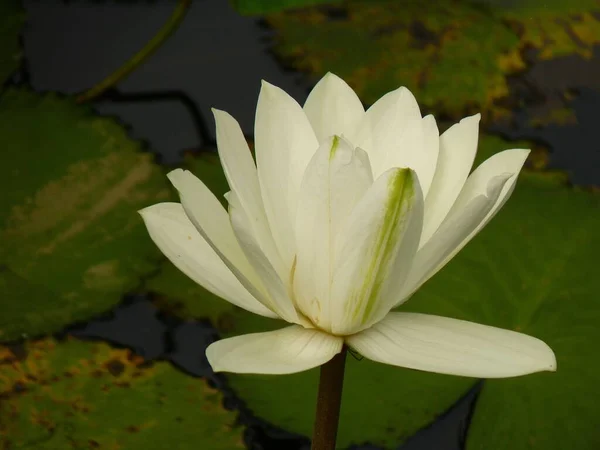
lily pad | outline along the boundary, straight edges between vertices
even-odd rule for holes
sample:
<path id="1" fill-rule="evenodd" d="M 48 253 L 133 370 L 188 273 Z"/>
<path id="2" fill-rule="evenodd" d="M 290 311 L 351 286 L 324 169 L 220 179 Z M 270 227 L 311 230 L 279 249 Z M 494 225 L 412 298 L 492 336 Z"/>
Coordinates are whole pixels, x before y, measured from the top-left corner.
<path id="1" fill-rule="evenodd" d="M 22 51 L 19 41 L 19 34 L 25 21 L 25 13 L 19 0 L 3 0 L 0 4 L 0 86 L 17 69 L 22 57 Z"/>
<path id="2" fill-rule="evenodd" d="M 235 426 L 235 414 L 222 408 L 222 396 L 207 386 L 204 380 L 187 376 L 175 369 L 167 362 L 150 363 L 126 350 L 116 350 L 103 343 L 87 343 L 75 340 L 59 343 L 51 339 L 30 342 L 19 353 L 0 346 L 0 447 L 15 449 L 35 448 L 40 450 L 98 448 L 106 449 L 185 450 L 192 448 L 222 450 L 244 449 L 240 429 Z"/>
<path id="3" fill-rule="evenodd" d="M 230 314 L 239 308 L 227 302 L 216 296 L 194 282 L 180 271 L 169 261 L 165 261 L 156 276 L 148 279 L 144 286 L 146 290 L 152 293 L 154 304 L 162 310 L 183 319 L 200 318 L 210 319 L 218 328 L 221 323 L 226 323 Z"/>
<path id="4" fill-rule="evenodd" d="M 483 232 L 474 239 L 449 265 L 433 278 L 401 309 L 439 314 L 515 330 L 536 336 L 548 343 L 557 355 L 558 371 L 511 379 L 487 380 L 478 399 L 468 434 L 467 450 L 493 449 L 498 450 L 565 449 L 592 450 L 600 447 L 597 419 L 600 415 L 600 372 L 596 361 L 597 345 L 600 340 L 600 304 L 597 300 L 600 289 L 600 280 L 597 275 L 597 259 L 600 252 L 600 195 L 574 188 L 566 188 L 563 175 L 523 173 L 511 199 Z"/>
<path id="5" fill-rule="evenodd" d="M 509 93 L 506 76 L 526 69 L 523 50 L 530 48 L 538 49 L 540 59 L 572 53 L 590 57 L 594 45 L 600 42 L 600 18 L 592 13 L 597 6 L 595 1 L 567 2 L 526 2 L 483 1 L 477 2 L 445 0 L 436 3 L 435 8 L 420 0 L 399 1 L 391 0 L 355 0 L 344 3 L 343 10 L 332 16 L 327 9 L 316 7 L 271 14 L 265 19 L 276 31 L 274 51 L 289 65 L 309 73 L 316 80 L 329 70 L 348 81 L 366 103 L 371 104 L 382 95 L 400 85 L 405 85 L 411 89 L 424 107 L 457 119 L 473 111 L 500 117 L 509 112 L 497 102 Z"/>
<path id="6" fill-rule="evenodd" d="M 34 336 L 59 330 L 67 324 L 88 318 L 109 309 L 121 300 L 123 294 L 139 285 L 141 278 L 152 272 L 160 258 L 160 254 L 145 232 L 144 226 L 136 211 L 150 204 L 170 199 L 171 194 L 163 170 L 154 164 L 152 155 L 141 151 L 141 145 L 129 139 L 124 129 L 113 120 L 94 116 L 89 108 L 75 105 L 71 100 L 54 95 L 41 96 L 27 91 L 10 89 L 0 97 L 0 135 L 4 148 L 0 156 L 0 166 L 4 168 L 0 208 L 0 341 L 9 341 L 25 335 Z"/>

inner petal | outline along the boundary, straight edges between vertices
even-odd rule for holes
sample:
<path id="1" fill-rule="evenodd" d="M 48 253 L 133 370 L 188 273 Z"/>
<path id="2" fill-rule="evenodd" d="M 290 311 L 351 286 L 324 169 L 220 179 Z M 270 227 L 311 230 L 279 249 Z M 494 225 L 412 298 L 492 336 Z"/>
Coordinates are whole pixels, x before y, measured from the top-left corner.
<path id="1" fill-rule="evenodd" d="M 294 262 L 292 287 L 297 308 L 310 319 L 315 326 L 325 329 L 330 328 L 330 289 L 336 237 L 345 221 L 356 204 L 372 184 L 372 174 L 368 157 L 363 150 L 353 148 L 349 142 L 339 136 L 332 136 L 323 142 L 309 163 L 301 184 L 295 225 L 296 255 Z"/>

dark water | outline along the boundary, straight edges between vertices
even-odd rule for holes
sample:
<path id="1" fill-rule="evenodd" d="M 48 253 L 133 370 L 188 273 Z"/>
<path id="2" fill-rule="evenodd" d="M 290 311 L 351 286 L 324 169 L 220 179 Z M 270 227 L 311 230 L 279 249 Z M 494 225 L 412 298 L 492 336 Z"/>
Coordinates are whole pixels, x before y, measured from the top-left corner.
<path id="1" fill-rule="evenodd" d="M 508 139 L 525 139 L 539 142 L 550 150 L 548 164 L 549 168 L 566 171 L 572 183 L 578 185 L 600 185 L 600 141 L 595 137 L 600 127 L 600 116 L 598 112 L 600 105 L 600 47 L 596 47 L 591 59 L 585 59 L 576 55 L 569 55 L 552 60 L 534 63 L 525 73 L 509 78 L 510 96 L 508 100 L 514 104 L 514 113 L 510 120 L 490 126 L 488 130 Z M 563 124 L 543 125 L 549 112 L 567 107 L 574 112 L 574 118 Z M 534 60 L 535 54 L 530 54 L 526 59 Z"/>
<path id="2" fill-rule="evenodd" d="M 209 108 L 215 106 L 229 112 L 238 119 L 245 133 L 251 136 L 260 80 L 265 79 L 281 87 L 301 102 L 309 89 L 304 77 L 282 69 L 268 52 L 269 31 L 261 27 L 256 19 L 239 17 L 224 0 L 195 1 L 182 25 L 163 47 L 117 87 L 117 91 L 93 105 L 100 114 L 115 116 L 130 127 L 133 137 L 147 141 L 166 164 L 179 164 L 183 150 L 214 148 L 214 124 Z M 89 2 L 65 4 L 27 0 L 28 22 L 24 38 L 28 71 L 21 76 L 37 90 L 76 93 L 86 90 L 112 72 L 144 45 L 161 26 L 174 7 L 174 2 L 126 4 Z M 600 148 L 591 131 L 599 129 L 600 79 L 600 55 L 590 62 L 574 57 L 535 65 L 525 73 L 510 80 L 516 112 L 511 121 L 489 127 L 491 131 L 513 139 L 536 139 L 551 149 L 550 166 L 570 171 L 572 181 L 585 184 L 600 184 Z M 225 376 L 212 373 L 204 354 L 206 346 L 219 337 L 208 322 L 183 322 L 159 313 L 146 296 L 129 296 L 115 311 L 88 324 L 66 330 L 83 339 L 99 339 L 131 348 L 145 358 L 168 360 L 192 376 L 204 377 L 224 392 L 226 407 L 240 409 L 240 421 L 246 426 L 245 441 L 249 449 L 309 449 L 309 440 L 273 427 L 253 415 L 228 387 Z M 402 450 L 457 450 L 462 448 L 470 414 L 480 388 L 480 384 L 435 422 L 402 445 Z M 533 128 L 528 122 L 564 101 L 559 94 L 570 89 L 576 95 L 570 102 L 577 115 L 577 124 Z M 363 445 L 352 450 L 376 449 Z"/>

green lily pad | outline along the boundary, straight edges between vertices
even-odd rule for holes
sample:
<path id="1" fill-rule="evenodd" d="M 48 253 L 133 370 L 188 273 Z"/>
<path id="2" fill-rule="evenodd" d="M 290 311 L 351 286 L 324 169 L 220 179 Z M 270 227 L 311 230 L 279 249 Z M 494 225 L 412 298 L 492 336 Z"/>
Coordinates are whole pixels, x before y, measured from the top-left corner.
<path id="1" fill-rule="evenodd" d="M 85 319 L 109 309 L 120 301 L 124 293 L 137 287 L 143 277 L 154 271 L 161 255 L 147 235 L 142 221 L 135 211 L 150 204 L 170 199 L 172 195 L 162 169 L 155 165 L 150 154 L 141 152 L 140 144 L 129 139 L 124 129 L 112 120 L 94 116 L 87 107 L 77 106 L 70 100 L 54 95 L 41 96 L 27 91 L 10 89 L 0 97 L 0 137 L 4 148 L 0 156 L 0 166 L 5 169 L 1 184 L 0 213 L 0 341 L 12 340 L 24 335 L 33 336 L 56 331 L 68 324 Z"/>
<path id="2" fill-rule="evenodd" d="M 515 330 L 536 336 L 548 343 L 557 355 L 558 371 L 511 379 L 486 381 L 477 403 L 468 435 L 467 450 L 499 449 L 523 450 L 528 449 L 560 450 L 568 448 L 592 450 L 600 447 L 597 418 L 600 414 L 600 372 L 596 366 L 597 344 L 600 340 L 600 304 L 597 300 L 600 289 L 600 280 L 597 275 L 597 259 L 600 252 L 600 197 L 596 194 L 565 186 L 563 175 L 523 173 L 513 195 L 500 214 L 449 265 L 433 278 L 401 309 L 439 314 Z"/>
<path id="3" fill-rule="evenodd" d="M 17 69 L 22 57 L 22 52 L 19 41 L 19 34 L 25 21 L 25 13 L 19 0 L 3 0 L 0 4 L 0 85 Z"/>
<path id="4" fill-rule="evenodd" d="M 340 4 L 342 0 L 261 0 L 231 0 L 234 7 L 241 15 L 255 15 L 268 13 L 290 9 L 321 4 Z"/>
<path id="5" fill-rule="evenodd" d="M 164 261 L 157 275 L 147 280 L 144 286 L 145 290 L 153 294 L 154 304 L 160 309 L 183 319 L 202 318 L 210 319 L 218 328 L 223 323 L 227 323 L 230 314 L 239 308 L 216 296 L 197 284 L 181 272 L 169 261 Z"/>
<path id="6" fill-rule="evenodd" d="M 62 343 L 49 339 L 28 343 L 24 354 L 0 347 L 0 448 L 53 450 L 99 448 L 103 449 L 186 450 L 192 448 L 222 450 L 243 449 L 241 430 L 235 426 L 235 413 L 224 410 L 221 395 L 208 387 L 204 380 L 186 376 L 166 362 L 150 363 L 126 350 L 116 350 L 103 343 L 87 343 L 70 339 Z"/>
<path id="7" fill-rule="evenodd" d="M 499 116 L 509 113 L 496 102 L 509 94 L 506 76 L 524 70 L 523 50 L 531 46 L 539 51 L 539 58 L 548 58 L 570 53 L 590 56 L 594 45 L 600 42 L 600 19 L 591 13 L 597 6 L 596 1 L 566 2 L 495 2 L 491 6 L 487 0 L 478 2 L 444 0 L 436 3 L 435 8 L 420 0 L 399 1 L 391 0 L 355 0 L 344 3 L 345 13 L 331 18 L 326 9 L 316 7 L 267 15 L 266 20 L 276 31 L 274 50 L 287 63 L 312 75 L 316 80 L 329 70 L 347 80 L 366 104 L 371 104 L 382 95 L 400 85 L 409 87 L 424 107 L 457 119 L 470 111 Z"/>

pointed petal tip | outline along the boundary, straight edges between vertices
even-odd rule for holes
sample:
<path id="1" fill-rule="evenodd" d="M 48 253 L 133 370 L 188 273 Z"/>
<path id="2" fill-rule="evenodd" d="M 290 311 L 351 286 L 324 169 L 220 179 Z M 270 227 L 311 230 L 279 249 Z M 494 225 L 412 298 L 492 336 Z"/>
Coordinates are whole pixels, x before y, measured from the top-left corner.
<path id="1" fill-rule="evenodd" d="M 439 137 L 439 129 L 437 125 L 437 122 L 435 118 L 432 114 L 430 114 L 422 118 L 423 123 L 428 131 L 435 131 Z"/>
<path id="2" fill-rule="evenodd" d="M 273 89 L 277 89 L 277 87 L 269 82 L 263 79 L 261 79 L 261 90 L 264 90 L 269 91 Z"/>
<path id="3" fill-rule="evenodd" d="M 473 124 L 479 124 L 479 123 L 481 119 L 481 113 L 476 113 L 476 114 L 469 116 L 465 117 L 462 119 L 461 119 L 459 123 L 463 123 L 467 124 L 473 122 Z"/>
<path id="4" fill-rule="evenodd" d="M 517 154 L 521 154 L 524 160 L 528 157 L 531 152 L 531 149 L 512 149 L 510 150 L 506 150 L 513 152 Z"/>
<path id="5" fill-rule="evenodd" d="M 175 179 L 183 175 L 188 171 L 181 168 L 177 168 L 167 173 L 167 176 L 170 181 L 174 181 L 172 180 Z"/>
<path id="6" fill-rule="evenodd" d="M 164 202 L 160 203 L 157 203 L 137 210 L 137 213 L 141 215 L 145 222 L 149 215 L 156 213 L 159 216 L 161 211 L 166 212 L 164 211 L 172 212 L 176 208 L 182 206 L 176 202 Z"/>
<path id="7" fill-rule="evenodd" d="M 546 362 L 541 366 L 543 367 L 541 371 L 557 372 L 557 361 L 556 356 L 554 352 L 545 342 L 541 341 L 544 345 L 546 353 L 545 358 L 544 358 Z"/>
<path id="8" fill-rule="evenodd" d="M 323 80 L 332 81 L 339 81 L 345 84 L 346 84 L 344 80 L 342 78 L 335 74 L 329 71 L 322 77 Z"/>

